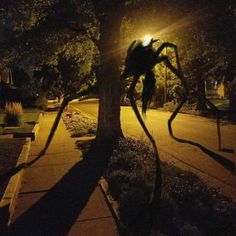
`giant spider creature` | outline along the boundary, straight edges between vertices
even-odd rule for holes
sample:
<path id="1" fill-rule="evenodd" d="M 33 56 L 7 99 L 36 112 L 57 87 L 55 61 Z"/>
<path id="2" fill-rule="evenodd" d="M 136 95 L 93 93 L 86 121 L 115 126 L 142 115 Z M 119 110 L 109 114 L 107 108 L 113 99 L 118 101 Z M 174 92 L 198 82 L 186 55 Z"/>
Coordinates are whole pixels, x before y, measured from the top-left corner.
<path id="1" fill-rule="evenodd" d="M 145 44 L 142 41 L 138 40 L 133 41 L 127 50 L 127 54 L 125 62 L 125 68 L 121 79 L 124 80 L 130 77 L 134 77 L 129 88 L 128 95 L 132 107 L 138 120 L 147 136 L 152 144 L 156 158 L 156 177 L 154 189 L 153 194 L 154 199 L 160 197 L 161 185 L 161 177 L 160 160 L 155 140 L 154 139 L 148 130 L 138 110 L 134 97 L 134 91 L 137 83 L 141 75 L 144 75 L 142 97 L 142 113 L 145 114 L 148 106 L 151 101 L 154 92 L 155 86 L 155 76 L 153 72 L 153 68 L 158 64 L 163 62 L 181 81 L 184 90 L 181 96 L 181 100 L 174 112 L 172 114 L 168 121 L 168 130 L 171 137 L 180 142 L 187 143 L 197 146 L 201 148 L 202 146 L 194 142 L 181 139 L 174 136 L 172 129 L 172 123 L 179 111 L 186 101 L 189 93 L 186 80 L 183 73 L 180 65 L 178 51 L 177 46 L 172 43 L 165 42 L 156 50 L 153 46 L 154 43 L 158 41 L 158 39 L 151 39 L 149 43 Z M 220 123 L 220 119 L 219 114 L 217 109 L 211 102 L 206 99 L 206 103 L 211 109 L 215 111 L 217 119 L 217 124 L 219 147 L 219 151 L 221 148 Z M 167 48 L 171 48 L 174 52 L 176 61 L 176 67 L 173 66 L 167 55 L 162 55 L 163 50 Z"/>
<path id="2" fill-rule="evenodd" d="M 171 127 L 171 123 L 186 100 L 188 92 L 188 90 L 179 61 L 178 51 L 176 45 L 168 42 L 163 43 L 156 51 L 152 45 L 159 40 L 155 39 L 151 39 L 149 43 L 145 44 L 140 40 L 136 40 L 132 42 L 128 49 L 126 58 L 125 63 L 125 67 L 124 71 L 122 75 L 122 80 L 127 78 L 133 76 L 133 80 L 132 81 L 128 92 L 128 96 L 130 100 L 131 105 L 135 113 L 138 120 L 147 136 L 152 144 L 154 150 L 154 154 L 156 158 L 156 177 L 155 184 L 153 192 L 153 199 L 160 198 L 161 192 L 161 185 L 162 181 L 161 176 L 160 160 L 155 140 L 154 139 L 148 130 L 138 110 L 136 103 L 134 99 L 134 93 L 135 87 L 141 75 L 145 76 L 143 83 L 142 100 L 142 113 L 145 114 L 148 106 L 151 101 L 154 92 L 155 86 L 155 76 L 153 72 L 153 68 L 159 63 L 164 62 L 167 67 L 178 77 L 179 77 L 182 83 L 184 88 L 184 92 L 181 101 L 176 110 L 172 115 L 169 121 L 168 125 L 171 136 L 173 136 L 172 128 Z M 174 67 L 167 56 L 161 55 L 161 52 L 167 47 L 173 49 L 175 53 L 176 61 L 177 68 Z"/>
<path id="3" fill-rule="evenodd" d="M 136 40 L 132 42 L 127 51 L 127 54 L 125 62 L 125 67 L 124 71 L 122 75 L 122 80 L 127 78 L 133 76 L 132 82 L 128 92 L 128 96 L 130 100 L 131 105 L 143 129 L 153 145 L 154 149 L 156 149 L 156 145 L 155 142 L 151 136 L 144 123 L 141 116 L 138 111 L 134 98 L 134 93 L 135 87 L 141 75 L 145 76 L 143 83 L 142 100 L 142 113 L 145 114 L 149 103 L 151 102 L 152 96 L 154 92 L 156 79 L 153 72 L 153 68 L 158 64 L 162 62 L 180 79 L 184 90 L 181 96 L 181 100 L 174 112 L 172 114 L 168 121 L 168 130 L 171 137 L 178 141 L 187 142 L 196 146 L 200 146 L 195 143 L 190 141 L 183 140 L 176 138 L 173 134 L 172 127 L 172 123 L 179 111 L 186 101 L 189 93 L 186 80 L 184 77 L 179 60 L 177 46 L 172 43 L 164 42 L 156 51 L 152 45 L 159 40 L 157 39 L 151 39 L 149 43 L 145 43 L 139 40 Z M 222 151 L 221 144 L 220 119 L 220 112 L 214 104 L 207 99 L 205 99 L 205 102 L 208 107 L 215 112 L 216 116 L 216 120 L 218 137 L 218 147 L 219 151 Z M 173 66 L 169 59 L 167 55 L 162 55 L 163 49 L 170 48 L 174 50 L 176 62 L 176 67 Z"/>

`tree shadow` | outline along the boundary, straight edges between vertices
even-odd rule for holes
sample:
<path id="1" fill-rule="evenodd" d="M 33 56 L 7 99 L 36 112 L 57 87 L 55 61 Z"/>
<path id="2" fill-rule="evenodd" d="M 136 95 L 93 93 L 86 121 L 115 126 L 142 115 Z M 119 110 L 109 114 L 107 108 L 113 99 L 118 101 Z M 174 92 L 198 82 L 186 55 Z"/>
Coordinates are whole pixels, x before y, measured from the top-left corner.
<path id="1" fill-rule="evenodd" d="M 171 136 L 177 141 L 182 143 L 186 143 L 194 146 L 198 148 L 208 155 L 209 156 L 216 161 L 233 174 L 235 174 L 235 165 L 233 161 L 229 160 L 225 157 L 216 153 L 202 145 L 196 142 L 190 141 L 191 140 L 187 140 L 180 138 L 178 138 L 173 135 Z"/>
<path id="2" fill-rule="evenodd" d="M 18 218 L 16 220 L 9 228 L 6 233 L 6 235 L 67 235 L 76 220 L 86 205 L 91 195 L 97 186 L 98 182 L 103 174 L 105 168 L 106 168 L 108 155 L 94 155 L 94 151 L 86 154 L 83 160 L 73 166 L 56 185 L 51 188 L 44 196 L 29 209 Z"/>

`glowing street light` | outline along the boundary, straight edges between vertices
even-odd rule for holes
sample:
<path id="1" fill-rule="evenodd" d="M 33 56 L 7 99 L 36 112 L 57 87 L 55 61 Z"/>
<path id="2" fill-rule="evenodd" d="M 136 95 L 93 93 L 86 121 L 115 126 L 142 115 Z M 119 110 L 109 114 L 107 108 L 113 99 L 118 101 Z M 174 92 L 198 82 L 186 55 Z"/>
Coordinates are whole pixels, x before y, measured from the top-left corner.
<path id="1" fill-rule="evenodd" d="M 151 41 L 152 40 L 152 36 L 150 35 L 146 35 L 143 40 L 142 44 L 143 46 L 147 46 Z"/>

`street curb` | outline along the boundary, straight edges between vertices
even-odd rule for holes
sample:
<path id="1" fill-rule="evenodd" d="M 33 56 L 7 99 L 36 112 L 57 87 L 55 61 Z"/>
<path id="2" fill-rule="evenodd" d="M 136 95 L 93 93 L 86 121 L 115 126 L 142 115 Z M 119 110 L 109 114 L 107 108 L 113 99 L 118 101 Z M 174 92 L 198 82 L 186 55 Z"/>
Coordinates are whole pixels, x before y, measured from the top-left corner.
<path id="1" fill-rule="evenodd" d="M 121 231 L 122 227 L 122 226 L 117 209 L 114 206 L 114 202 L 116 201 L 112 201 L 111 197 L 107 194 L 108 192 L 108 184 L 105 178 L 103 177 L 102 176 L 99 182 L 99 185 L 104 196 L 108 206 L 117 225 L 118 229 L 119 236 L 120 235 L 122 235 L 122 229 Z"/>
<path id="2" fill-rule="evenodd" d="M 0 202 L 1 218 L 0 229 L 1 227 L 5 228 L 10 225 L 12 216 L 16 205 L 16 201 L 19 191 L 21 185 L 22 177 L 24 172 L 24 168 L 18 172 L 18 173 L 11 177 L 8 184 L 3 196 Z M 31 139 L 26 137 L 26 141 L 19 156 L 16 166 L 16 167 L 19 166 L 27 161 L 31 145 Z"/>
<path id="3" fill-rule="evenodd" d="M 31 132 L 17 132 L 13 133 L 13 138 L 29 138 L 33 141 L 36 140 L 37 137 L 39 132 L 39 124 L 36 123 L 33 128 Z"/>

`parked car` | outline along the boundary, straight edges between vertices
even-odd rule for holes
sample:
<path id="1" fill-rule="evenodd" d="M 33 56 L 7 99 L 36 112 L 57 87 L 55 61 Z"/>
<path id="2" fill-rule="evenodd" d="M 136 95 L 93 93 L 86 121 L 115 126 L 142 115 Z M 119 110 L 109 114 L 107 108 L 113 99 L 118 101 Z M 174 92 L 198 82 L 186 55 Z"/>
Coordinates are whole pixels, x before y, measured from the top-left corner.
<path id="1" fill-rule="evenodd" d="M 58 110 L 59 109 L 61 105 L 61 101 L 58 101 L 58 99 L 48 99 L 47 106 L 47 110 Z"/>

